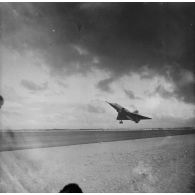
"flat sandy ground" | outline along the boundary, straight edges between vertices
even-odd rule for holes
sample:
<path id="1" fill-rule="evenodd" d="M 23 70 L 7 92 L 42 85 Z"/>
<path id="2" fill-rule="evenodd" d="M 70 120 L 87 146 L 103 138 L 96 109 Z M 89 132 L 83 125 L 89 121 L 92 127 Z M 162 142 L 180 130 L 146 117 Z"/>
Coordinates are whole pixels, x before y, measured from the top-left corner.
<path id="1" fill-rule="evenodd" d="M 150 138 L 134 140 L 99 143 L 78 145 L 24 150 L 0 152 L 0 192 L 57 192 L 66 184 L 73 182 L 78 184 L 82 188 L 84 192 L 195 192 L 195 134 L 189 135 L 181 135 L 169 137 Z"/>

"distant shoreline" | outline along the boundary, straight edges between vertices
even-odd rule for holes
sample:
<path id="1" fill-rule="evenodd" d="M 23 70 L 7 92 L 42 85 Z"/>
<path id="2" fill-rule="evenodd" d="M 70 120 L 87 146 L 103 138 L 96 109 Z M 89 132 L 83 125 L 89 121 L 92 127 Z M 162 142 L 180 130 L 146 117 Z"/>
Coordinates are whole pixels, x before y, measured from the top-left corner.
<path id="1" fill-rule="evenodd" d="M 73 129 L 56 129 L 58 128 L 50 129 L 0 129 L 0 132 L 10 132 L 8 131 L 17 132 L 48 132 L 57 131 L 61 132 L 63 131 L 67 132 L 76 131 L 141 131 L 162 130 L 195 130 L 195 127 L 176 127 L 174 128 L 140 128 L 136 129 L 124 128 L 115 128 L 117 129 L 111 128 L 112 129 L 104 128 L 89 128 Z"/>
<path id="2" fill-rule="evenodd" d="M 106 131 L 80 131 L 82 130 L 72 131 L 58 130 L 50 131 L 27 131 L 23 132 L 19 131 L 12 131 L 0 132 L 0 151 L 6 151 L 19 150 L 37 148 L 41 148 L 54 147 L 74 145 L 87 144 L 95 143 L 108 142 L 127 140 L 143 139 L 148 138 L 162 137 L 182 135 L 191 134 L 195 134 L 195 129 L 180 130 L 176 130 L 172 129 L 173 130 L 143 130 L 121 131 L 112 130 Z"/>

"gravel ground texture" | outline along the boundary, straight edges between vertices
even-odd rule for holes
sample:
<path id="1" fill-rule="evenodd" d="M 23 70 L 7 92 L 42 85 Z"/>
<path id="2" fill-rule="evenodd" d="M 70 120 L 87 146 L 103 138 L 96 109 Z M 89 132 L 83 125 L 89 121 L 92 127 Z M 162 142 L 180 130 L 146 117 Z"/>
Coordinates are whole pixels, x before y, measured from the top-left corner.
<path id="1" fill-rule="evenodd" d="M 183 192 L 195 192 L 195 134 L 183 135 L 133 140 L 98 143 L 57 147 L 29 149 L 23 150 L 0 152 L 0 192 L 58 192 L 65 185 L 72 182 L 76 183 L 81 187 L 84 192 L 97 193 L 108 192 L 112 193 L 129 192 L 154 192 L 158 193 L 169 192 L 174 192 L 178 193 Z"/>

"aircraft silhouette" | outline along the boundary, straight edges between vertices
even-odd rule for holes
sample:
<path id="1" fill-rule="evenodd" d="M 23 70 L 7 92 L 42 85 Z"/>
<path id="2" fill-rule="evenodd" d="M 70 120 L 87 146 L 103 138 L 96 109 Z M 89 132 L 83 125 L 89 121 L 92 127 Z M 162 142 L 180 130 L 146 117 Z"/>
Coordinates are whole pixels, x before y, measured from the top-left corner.
<path id="1" fill-rule="evenodd" d="M 120 120 L 120 122 L 118 123 L 122 124 L 123 122 L 123 120 L 131 120 L 135 122 L 136 123 L 138 123 L 140 120 L 151 119 L 151 118 L 140 115 L 137 110 L 133 112 L 131 112 L 127 109 L 123 107 L 116 103 L 111 103 L 106 101 L 109 105 L 113 107 L 118 113 L 118 115 L 116 119 L 116 120 Z"/>

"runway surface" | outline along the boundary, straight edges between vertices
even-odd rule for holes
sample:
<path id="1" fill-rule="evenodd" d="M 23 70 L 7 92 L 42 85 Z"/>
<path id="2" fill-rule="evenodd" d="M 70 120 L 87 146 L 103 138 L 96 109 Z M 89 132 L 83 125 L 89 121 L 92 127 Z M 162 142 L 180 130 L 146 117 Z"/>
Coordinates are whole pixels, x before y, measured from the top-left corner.
<path id="1" fill-rule="evenodd" d="M 195 171 L 194 167 L 195 163 L 195 134 L 189 134 L 187 135 L 182 135 L 141 139 L 115 141 L 87 144 L 65 146 L 57 147 L 39 148 L 11 151 L 0 152 L 0 168 L 1 172 L 0 193 L 11 193 L 31 193 L 57 193 L 65 184 L 72 183 L 77 183 L 82 188 L 83 192 L 90 193 L 129 193 L 137 192 L 142 193 L 146 192 L 165 193 L 184 193 L 195 192 L 195 185 L 194 181 Z M 44 137 L 39 135 L 48 135 L 48 132 L 42 132 L 31 134 L 31 138 L 27 137 L 23 143 L 27 143 L 27 139 L 34 139 L 34 147 L 38 147 L 38 143 L 41 141 L 40 146 L 44 147 L 43 143 L 50 146 L 57 139 L 55 134 L 59 134 L 58 131 L 53 132 L 54 135 L 50 134 L 51 137 L 46 136 L 51 143 L 47 143 Z M 66 139 L 70 140 L 66 133 L 62 133 L 57 140 L 66 140 L 61 142 L 62 145 L 67 144 Z M 11 135 L 15 141 L 11 146 L 10 150 L 15 148 L 17 142 L 16 135 L 10 132 Z M 82 133 L 93 135 L 100 134 L 105 137 L 101 132 L 85 132 Z M 175 131 L 174 135 L 178 134 L 193 133 L 189 131 L 183 132 L 179 131 Z M 174 133 L 170 132 L 164 132 L 163 136 L 170 135 Z M 12 139 L 8 136 L 3 137 L 8 141 Z M 76 136 L 80 132 L 70 132 Z M 116 132 L 105 132 L 110 134 L 105 135 L 111 135 Z M 160 131 L 158 131 L 157 136 L 160 136 Z M 25 145 L 30 148 L 32 145 Z M 124 131 L 124 136 L 128 134 Z M 25 135 L 22 138 L 17 141 L 24 139 Z M 60 144 L 56 142 L 56 147 Z M 22 135 L 21 131 L 18 135 Z M 141 132 L 137 132 L 137 136 Z"/>
<path id="2" fill-rule="evenodd" d="M 133 131 L 105 131 L 101 130 L 97 131 L 83 130 L 72 131 L 62 130 L 34 131 L 12 131 L 0 132 L 0 151 L 5 151 L 18 150 L 35 148 L 52 147 L 72 145 L 85 144 L 93 143 L 106 142 L 125 140 L 137 139 L 157 137 L 173 136 L 178 135 L 191 134 L 195 134 L 195 129 L 189 130 L 139 130 Z"/>

